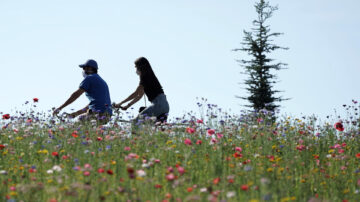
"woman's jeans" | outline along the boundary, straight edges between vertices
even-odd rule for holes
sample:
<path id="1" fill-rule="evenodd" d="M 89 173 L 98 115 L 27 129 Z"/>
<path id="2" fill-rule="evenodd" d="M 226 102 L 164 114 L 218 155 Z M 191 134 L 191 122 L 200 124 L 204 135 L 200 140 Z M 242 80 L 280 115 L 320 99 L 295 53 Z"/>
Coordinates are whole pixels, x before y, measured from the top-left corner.
<path id="1" fill-rule="evenodd" d="M 168 102 L 166 98 L 166 95 L 162 93 L 163 94 L 159 94 L 151 103 L 153 103 L 148 107 L 143 110 L 139 115 L 140 117 L 140 115 L 144 117 L 153 117 L 153 116 L 157 117 L 161 115 L 168 114 L 169 112 L 169 106 Z"/>

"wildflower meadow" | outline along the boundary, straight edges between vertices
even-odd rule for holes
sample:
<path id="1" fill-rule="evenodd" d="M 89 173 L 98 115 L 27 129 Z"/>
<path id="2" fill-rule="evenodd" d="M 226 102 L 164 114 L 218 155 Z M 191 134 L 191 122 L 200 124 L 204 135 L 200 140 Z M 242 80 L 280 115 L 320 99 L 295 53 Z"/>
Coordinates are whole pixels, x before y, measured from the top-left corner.
<path id="1" fill-rule="evenodd" d="M 153 124 L 150 119 L 140 124 L 125 123 L 120 121 L 132 118 L 130 113 L 115 113 L 110 123 L 102 126 L 93 122 L 78 122 L 65 118 L 52 117 L 49 113 L 37 112 L 35 106 L 40 104 L 40 100 L 36 98 L 27 104 L 29 108 L 24 112 L 2 113 L 0 136 L 0 201 L 45 201 L 50 202 L 73 201 L 255 201 L 360 201 L 360 181 L 359 104 L 354 100 L 349 106 L 343 105 L 349 116 L 333 120 L 325 120 L 321 122 L 315 117 L 294 117 L 278 116 L 275 122 L 268 117 L 275 115 L 265 111 L 244 113 L 240 115 L 231 115 L 215 105 L 198 102 L 199 114 L 188 113 L 181 117 L 169 119 L 165 124 Z"/>

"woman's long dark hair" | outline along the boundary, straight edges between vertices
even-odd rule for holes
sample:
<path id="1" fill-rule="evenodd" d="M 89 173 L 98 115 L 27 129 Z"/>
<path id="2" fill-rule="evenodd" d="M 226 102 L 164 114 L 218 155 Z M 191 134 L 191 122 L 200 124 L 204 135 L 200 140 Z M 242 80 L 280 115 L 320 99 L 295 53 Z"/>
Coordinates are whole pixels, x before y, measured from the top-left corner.
<path id="1" fill-rule="evenodd" d="M 150 64 L 148 60 L 144 57 L 141 57 L 137 59 L 136 58 L 135 62 L 134 62 L 137 68 L 141 73 L 141 76 L 149 75 L 154 74 L 154 73 Z"/>

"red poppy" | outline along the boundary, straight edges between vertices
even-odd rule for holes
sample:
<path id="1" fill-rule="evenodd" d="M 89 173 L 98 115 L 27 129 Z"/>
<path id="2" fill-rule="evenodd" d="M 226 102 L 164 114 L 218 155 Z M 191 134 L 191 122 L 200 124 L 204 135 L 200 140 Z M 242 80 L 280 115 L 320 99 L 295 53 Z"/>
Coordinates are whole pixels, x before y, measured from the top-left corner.
<path id="1" fill-rule="evenodd" d="M 250 188 L 249 187 L 248 185 L 242 185 L 241 188 L 241 190 L 246 191 Z"/>
<path id="2" fill-rule="evenodd" d="M 10 115 L 9 114 L 5 114 L 1 117 L 3 117 L 3 119 L 10 119 Z"/>
<path id="3" fill-rule="evenodd" d="M 0 144 L 0 150 L 1 150 L 5 148 L 5 145 Z"/>
<path id="4" fill-rule="evenodd" d="M 203 124 L 203 120 L 200 119 L 196 121 L 198 122 L 196 123 Z"/>
<path id="5" fill-rule="evenodd" d="M 78 137 L 78 132 L 77 131 L 73 131 L 72 136 L 76 138 Z"/>
<path id="6" fill-rule="evenodd" d="M 58 156 L 59 155 L 58 152 L 54 152 L 56 151 L 52 152 L 52 156 Z"/>
<path id="7" fill-rule="evenodd" d="M 188 187 L 187 190 L 187 192 L 192 192 L 193 190 L 193 188 L 192 187 Z"/>
<path id="8" fill-rule="evenodd" d="M 201 140 L 197 140 L 196 143 L 197 145 L 201 145 L 202 143 L 202 141 Z"/>
<path id="9" fill-rule="evenodd" d="M 29 171 L 29 173 L 34 173 L 38 170 L 31 168 L 30 168 Z"/>
<path id="10" fill-rule="evenodd" d="M 356 156 L 356 158 L 360 159 L 360 153 L 357 153 Z"/>
<path id="11" fill-rule="evenodd" d="M 235 152 L 233 155 L 233 157 L 237 158 L 241 158 L 243 155 L 241 153 Z"/>
<path id="12" fill-rule="evenodd" d="M 128 166 L 127 171 L 129 174 L 133 174 L 134 173 L 134 169 L 130 167 L 129 168 Z"/>
<path id="13" fill-rule="evenodd" d="M 97 137 L 97 140 L 100 141 L 104 138 L 101 137 Z"/>
<path id="14" fill-rule="evenodd" d="M 337 124 L 336 122 L 334 126 L 336 130 L 340 131 L 344 131 L 344 128 L 342 123 L 341 122 L 337 122 Z"/>
<path id="15" fill-rule="evenodd" d="M 220 182 L 220 178 L 215 178 L 213 181 L 214 186 L 215 185 L 219 183 Z"/>
<path id="16" fill-rule="evenodd" d="M 158 189 L 162 188 L 162 185 L 158 184 L 153 185 L 156 187 L 154 188 L 160 188 Z"/>
<path id="17" fill-rule="evenodd" d="M 100 168 L 96 171 L 99 173 L 104 173 L 106 171 L 102 168 Z"/>
<path id="18" fill-rule="evenodd" d="M 35 102 L 38 102 L 40 100 L 37 98 L 33 98 L 34 103 Z"/>
<path id="19" fill-rule="evenodd" d="M 112 175 L 113 175 L 113 171 L 110 169 L 108 169 L 107 172 L 107 174 Z"/>

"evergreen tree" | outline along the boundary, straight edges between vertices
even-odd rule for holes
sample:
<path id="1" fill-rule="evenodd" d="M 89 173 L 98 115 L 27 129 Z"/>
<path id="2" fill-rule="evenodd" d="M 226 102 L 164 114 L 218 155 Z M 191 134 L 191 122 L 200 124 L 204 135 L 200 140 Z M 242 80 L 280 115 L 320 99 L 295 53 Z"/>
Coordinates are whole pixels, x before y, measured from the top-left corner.
<path id="1" fill-rule="evenodd" d="M 251 60 L 237 60 L 245 69 L 245 73 L 249 77 L 245 81 L 246 89 L 249 94 L 249 97 L 236 96 L 249 101 L 250 105 L 246 105 L 247 107 L 251 107 L 256 110 L 265 109 L 269 111 L 274 111 L 275 108 L 280 107 L 276 103 L 286 100 L 281 97 L 276 97 L 275 94 L 281 91 L 273 90 L 273 86 L 277 81 L 277 76 L 271 71 L 283 69 L 288 64 L 280 63 L 273 63 L 274 60 L 268 57 L 270 53 L 278 49 L 289 49 L 272 44 L 272 38 L 283 34 L 281 33 L 270 33 L 270 26 L 265 24 L 266 22 L 279 7 L 271 7 L 268 1 L 261 0 L 254 5 L 257 13 L 257 19 L 253 21 L 253 26 L 252 31 L 244 31 L 244 37 L 242 43 L 243 47 L 239 49 L 234 49 L 234 51 L 242 51 L 246 52 L 251 56 Z"/>

